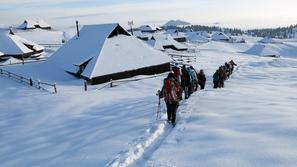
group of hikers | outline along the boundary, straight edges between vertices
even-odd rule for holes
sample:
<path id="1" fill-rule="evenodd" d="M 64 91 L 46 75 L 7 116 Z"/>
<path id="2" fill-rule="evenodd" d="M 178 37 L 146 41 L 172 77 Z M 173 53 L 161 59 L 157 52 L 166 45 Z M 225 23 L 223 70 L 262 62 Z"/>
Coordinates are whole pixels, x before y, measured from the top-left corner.
<path id="1" fill-rule="evenodd" d="M 205 87 L 206 77 L 202 68 L 199 73 L 192 67 L 194 66 L 189 66 L 183 65 L 182 68 L 175 66 L 172 69 L 172 70 L 164 80 L 163 86 L 161 90 L 157 94 L 159 98 L 163 98 L 166 104 L 167 110 L 167 120 L 175 126 L 176 120 L 176 114 L 178 106 L 180 101 L 184 99 L 188 99 L 191 95 L 199 89 L 203 90 Z M 236 65 L 232 59 L 228 64 L 227 61 L 224 65 L 219 68 L 213 76 L 214 88 L 219 88 L 217 87 L 224 88 L 224 82 L 233 72 L 234 68 L 237 64 Z"/>
<path id="2" fill-rule="evenodd" d="M 213 82 L 215 90 L 217 88 L 224 88 L 225 84 L 224 86 L 225 79 L 226 81 L 232 74 L 234 69 L 235 68 L 233 67 L 238 65 L 232 60 L 228 62 L 225 62 L 225 64 L 219 67 L 213 75 Z"/>
<path id="3" fill-rule="evenodd" d="M 166 102 L 167 112 L 167 117 L 168 121 L 175 125 L 177 109 L 179 105 L 179 101 L 183 99 L 188 99 L 191 95 L 193 93 L 199 89 L 203 89 L 205 88 L 206 78 L 203 70 L 201 69 L 198 74 L 197 71 L 191 66 L 187 67 L 186 65 L 183 65 L 182 68 L 175 66 L 172 69 L 172 70 L 164 80 L 164 82 L 163 86 L 161 90 L 158 94 L 160 98 L 164 98 L 165 104 Z M 184 98 L 183 96 L 184 93 Z"/>

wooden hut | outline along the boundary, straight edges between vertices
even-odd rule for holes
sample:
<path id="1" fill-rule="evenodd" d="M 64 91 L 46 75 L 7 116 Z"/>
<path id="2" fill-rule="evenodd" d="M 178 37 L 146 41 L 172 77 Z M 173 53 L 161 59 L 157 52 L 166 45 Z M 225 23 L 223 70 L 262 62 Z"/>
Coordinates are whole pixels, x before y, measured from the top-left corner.
<path id="1" fill-rule="evenodd" d="M 45 29 L 50 30 L 51 28 L 51 26 L 42 19 L 38 19 L 34 20 L 26 19 L 28 20 L 24 20 L 24 22 L 17 28 L 25 30 L 30 29 L 34 29 L 38 28 L 41 29 Z"/>
<path id="2" fill-rule="evenodd" d="M 0 52 L 2 52 L 3 53 L 2 58 L 13 57 L 18 59 L 22 59 L 32 57 L 37 57 L 41 55 L 43 53 L 44 49 L 43 47 L 31 41 L 25 39 L 16 35 L 11 32 L 4 31 L 0 31 Z"/>
<path id="3" fill-rule="evenodd" d="M 151 75 L 165 72 L 170 70 L 170 66 L 171 58 L 161 52 L 156 50 L 145 44 L 145 43 L 131 35 L 123 28 L 118 24 L 102 24 L 100 25 L 90 25 L 84 26 L 79 33 L 79 36 L 74 37 L 70 40 L 53 55 L 48 59 L 49 63 L 55 64 L 65 71 L 77 77 L 84 78 L 92 84 L 100 84 L 108 81 L 132 77 L 138 75 Z"/>

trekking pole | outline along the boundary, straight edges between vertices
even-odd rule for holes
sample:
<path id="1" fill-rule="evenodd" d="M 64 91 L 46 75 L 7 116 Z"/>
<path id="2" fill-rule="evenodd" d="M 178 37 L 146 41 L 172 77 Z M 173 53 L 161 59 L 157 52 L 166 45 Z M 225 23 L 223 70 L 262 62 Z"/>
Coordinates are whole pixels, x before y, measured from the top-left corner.
<path id="1" fill-rule="evenodd" d="M 157 114 L 156 120 L 160 119 L 161 115 L 161 105 L 160 98 L 161 100 L 160 95 L 161 91 L 159 89 L 156 95 L 158 96 L 158 101 Z"/>

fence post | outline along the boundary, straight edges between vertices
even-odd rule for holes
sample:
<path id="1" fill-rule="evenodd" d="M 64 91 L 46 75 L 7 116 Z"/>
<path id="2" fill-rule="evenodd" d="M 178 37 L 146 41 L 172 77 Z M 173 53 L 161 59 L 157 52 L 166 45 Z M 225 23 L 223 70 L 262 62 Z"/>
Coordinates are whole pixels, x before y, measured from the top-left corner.
<path id="1" fill-rule="evenodd" d="M 87 91 L 87 82 L 88 81 L 84 80 L 84 90 Z"/>
<path id="2" fill-rule="evenodd" d="M 57 90 L 56 83 L 54 83 L 54 90 L 55 94 L 57 94 Z"/>
<path id="3" fill-rule="evenodd" d="M 33 86 L 33 81 L 31 77 L 29 80 L 30 87 L 31 86 Z"/>
<path id="4" fill-rule="evenodd" d="M 113 86 L 112 79 L 110 79 L 110 88 L 114 87 Z"/>
<path id="5" fill-rule="evenodd" d="M 42 88 L 41 87 L 41 83 L 40 82 L 42 81 L 38 80 L 38 89 Z"/>

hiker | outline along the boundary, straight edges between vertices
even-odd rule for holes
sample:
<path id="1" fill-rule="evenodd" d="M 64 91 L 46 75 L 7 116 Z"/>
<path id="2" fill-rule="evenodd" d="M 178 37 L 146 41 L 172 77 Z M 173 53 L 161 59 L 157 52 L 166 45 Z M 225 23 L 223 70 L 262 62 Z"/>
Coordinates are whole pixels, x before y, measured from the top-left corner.
<path id="1" fill-rule="evenodd" d="M 178 66 L 174 66 L 173 68 L 172 66 L 172 70 L 176 80 L 177 80 L 180 86 L 181 86 L 181 72 L 179 67 Z M 183 92 L 181 88 L 180 87 L 179 96 L 180 100 L 182 100 L 182 94 Z"/>
<path id="2" fill-rule="evenodd" d="M 181 80 L 180 74 L 181 76 L 180 68 L 178 66 L 174 66 L 173 68 L 172 66 L 172 70 L 175 77 L 178 81 L 179 83 Z"/>
<path id="3" fill-rule="evenodd" d="M 220 66 L 218 71 L 219 77 L 219 82 L 218 87 L 220 88 L 224 88 L 224 82 L 226 79 L 226 74 L 223 68 L 223 66 Z"/>
<path id="4" fill-rule="evenodd" d="M 191 79 L 191 87 L 190 91 L 191 95 L 194 91 L 197 91 L 198 85 L 198 79 L 196 70 L 192 67 L 194 66 L 190 66 L 188 69 Z"/>
<path id="5" fill-rule="evenodd" d="M 217 87 L 218 89 L 219 79 L 219 70 L 215 70 L 217 71 L 213 74 L 213 82 L 215 90 Z"/>
<path id="6" fill-rule="evenodd" d="M 234 67 L 234 66 L 238 66 L 237 65 L 232 59 L 229 63 L 231 67 L 231 75 L 233 73 Z"/>
<path id="7" fill-rule="evenodd" d="M 163 98 L 164 96 L 164 100 L 166 104 L 167 110 L 167 118 L 169 122 L 170 120 L 172 124 L 175 125 L 176 118 L 176 114 L 179 103 L 179 96 L 180 86 L 178 82 L 176 80 L 173 73 L 169 73 L 167 78 L 165 79 L 164 80 L 164 84 L 162 90 L 160 94 L 160 98 Z"/>
<path id="8" fill-rule="evenodd" d="M 181 72 L 182 70 L 181 85 L 182 86 L 184 93 L 185 91 L 185 99 L 188 99 L 190 95 L 189 94 L 189 89 L 191 85 L 190 76 L 188 70 L 187 70 L 185 65 L 184 64 L 182 68 Z"/>
<path id="9" fill-rule="evenodd" d="M 198 74 L 198 83 L 199 85 L 201 90 L 203 90 L 205 88 L 206 78 L 205 74 L 204 73 L 203 69 L 201 69 Z"/>
<path id="10" fill-rule="evenodd" d="M 226 62 L 225 61 L 224 68 L 224 69 L 226 73 L 227 78 L 229 78 L 231 74 L 231 69 L 230 65 Z"/>

